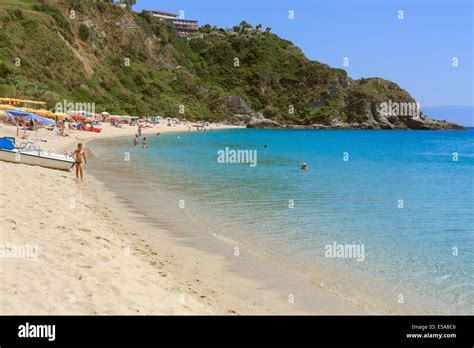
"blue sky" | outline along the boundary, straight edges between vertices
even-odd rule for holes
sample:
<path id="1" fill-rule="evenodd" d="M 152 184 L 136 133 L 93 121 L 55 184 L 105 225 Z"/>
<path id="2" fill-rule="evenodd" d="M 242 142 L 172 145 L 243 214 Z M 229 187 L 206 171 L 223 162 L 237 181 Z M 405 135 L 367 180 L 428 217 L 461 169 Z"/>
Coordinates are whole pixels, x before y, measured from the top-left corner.
<path id="1" fill-rule="evenodd" d="M 235 0 L 137 0 L 134 10 L 159 9 L 176 13 L 183 9 L 186 18 L 199 20 L 200 24 L 209 24 L 227 28 L 245 20 L 254 25 L 259 23 L 271 27 L 273 32 L 299 46 L 310 59 L 317 60 L 335 67 L 343 68 L 354 78 L 377 76 L 394 81 L 413 95 L 422 106 L 459 105 L 473 105 L 473 0 Z M 342 66 L 344 57 L 349 58 L 349 67 Z M 453 67 L 453 60 L 456 56 L 459 62 L 457 67 Z M 294 19 L 287 18 L 290 10 L 294 11 Z M 398 19 L 399 10 L 403 11 L 403 19 Z"/>

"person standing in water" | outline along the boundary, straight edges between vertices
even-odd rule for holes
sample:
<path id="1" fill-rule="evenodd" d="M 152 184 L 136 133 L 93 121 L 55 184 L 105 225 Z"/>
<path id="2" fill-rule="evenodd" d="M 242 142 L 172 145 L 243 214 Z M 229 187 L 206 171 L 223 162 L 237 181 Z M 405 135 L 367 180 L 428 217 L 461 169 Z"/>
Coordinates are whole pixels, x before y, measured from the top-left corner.
<path id="1" fill-rule="evenodd" d="M 87 162 L 84 150 L 83 149 L 82 143 L 79 143 L 76 150 L 74 151 L 73 156 L 75 160 L 76 172 L 76 179 L 79 179 L 79 175 L 82 182 L 83 180 L 84 164 L 88 163 Z"/>
<path id="2" fill-rule="evenodd" d="M 143 139 L 142 146 L 143 144 L 143 148 L 146 148 L 147 146 L 147 139 L 145 136 Z"/>
<path id="3" fill-rule="evenodd" d="M 135 134 L 133 142 L 135 147 L 136 146 L 137 146 L 139 142 L 138 137 L 138 136 L 139 135 Z"/>

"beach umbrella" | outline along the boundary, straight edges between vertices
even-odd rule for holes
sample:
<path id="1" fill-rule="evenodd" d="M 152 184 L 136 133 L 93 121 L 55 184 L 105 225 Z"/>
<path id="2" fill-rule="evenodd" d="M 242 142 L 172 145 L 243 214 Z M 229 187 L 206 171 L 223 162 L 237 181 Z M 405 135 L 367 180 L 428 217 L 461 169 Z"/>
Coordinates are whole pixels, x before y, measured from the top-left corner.
<path id="1" fill-rule="evenodd" d="M 60 119 L 69 117 L 69 115 L 65 113 L 59 112 L 55 113 L 54 112 L 54 116 L 60 118 Z"/>
<path id="2" fill-rule="evenodd" d="M 33 112 L 34 113 L 38 115 L 50 118 L 54 118 L 55 116 L 55 114 L 48 110 L 41 109 Z"/>
<path id="3" fill-rule="evenodd" d="M 73 115 L 72 118 L 75 119 L 84 120 L 87 118 L 81 115 Z"/>
<path id="4" fill-rule="evenodd" d="M 26 112 L 22 110 L 11 110 L 6 112 L 11 116 L 16 117 L 23 117 L 27 119 L 32 119 L 36 121 L 52 125 L 56 125 L 55 121 L 49 119 L 41 116 Z"/>
<path id="5" fill-rule="evenodd" d="M 4 102 L 11 103 L 15 103 L 16 101 L 16 99 L 8 98 L 0 98 L 1 101 Z"/>
<path id="6" fill-rule="evenodd" d="M 31 104 L 36 105 L 46 105 L 46 102 L 35 101 L 31 100 L 15 99 L 13 99 L 11 100 L 17 103 Z"/>
<path id="7" fill-rule="evenodd" d="M 16 109 L 15 107 L 9 104 L 2 104 L 4 105 L 0 105 L 0 109 L 7 110 L 12 110 Z"/>
<path id="8" fill-rule="evenodd" d="M 119 116 L 113 116 L 109 118 L 113 120 L 121 121 L 123 119 Z"/>
<path id="9" fill-rule="evenodd" d="M 23 110 L 17 109 L 14 110 L 11 110 L 7 111 L 8 114 L 15 117 L 26 117 L 32 114 Z"/>
<path id="10" fill-rule="evenodd" d="M 37 110 L 38 112 L 38 110 L 30 108 L 21 108 L 19 109 L 29 113 L 35 113 Z"/>

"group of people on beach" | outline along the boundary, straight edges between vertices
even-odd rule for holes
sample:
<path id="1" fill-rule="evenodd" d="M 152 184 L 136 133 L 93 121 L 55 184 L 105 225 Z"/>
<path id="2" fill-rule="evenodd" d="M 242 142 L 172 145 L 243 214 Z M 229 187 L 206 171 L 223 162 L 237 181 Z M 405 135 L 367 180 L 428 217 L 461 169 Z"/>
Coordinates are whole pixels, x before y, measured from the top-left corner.
<path id="1" fill-rule="evenodd" d="M 72 156 L 76 162 L 74 163 L 76 170 L 76 179 L 83 181 L 84 171 L 84 164 L 87 164 L 87 160 L 85 154 L 82 143 L 79 143 L 75 151 L 73 152 Z M 133 142 L 136 147 L 139 143 L 139 139 L 142 134 L 142 129 L 141 125 L 138 125 L 138 130 L 134 137 Z M 142 147 L 145 148 L 147 147 L 147 138 L 143 136 L 142 143 Z"/>
<path id="2" fill-rule="evenodd" d="M 137 134 L 135 134 L 133 141 L 134 146 L 137 146 L 139 143 L 139 139 L 141 136 L 142 130 L 142 126 L 140 125 L 138 125 L 138 129 Z M 145 148 L 147 147 L 147 138 L 145 137 L 143 137 L 142 143 L 142 147 Z"/>

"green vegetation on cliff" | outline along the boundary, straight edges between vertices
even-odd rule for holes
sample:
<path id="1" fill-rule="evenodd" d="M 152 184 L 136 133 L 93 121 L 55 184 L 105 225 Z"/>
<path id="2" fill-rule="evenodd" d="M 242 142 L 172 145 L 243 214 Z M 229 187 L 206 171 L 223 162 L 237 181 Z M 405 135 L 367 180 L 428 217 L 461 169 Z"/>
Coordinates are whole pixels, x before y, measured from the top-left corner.
<path id="1" fill-rule="evenodd" d="M 348 77 L 346 72 L 306 58 L 299 48 L 266 30 L 251 30 L 245 21 L 232 32 L 206 26 L 201 29 L 202 37 L 190 39 L 177 37 L 168 26 L 146 13 L 137 13 L 97 0 L 3 0 L 0 4 L 0 96 L 46 100 L 50 108 L 65 99 L 71 102 L 94 102 L 97 110 L 120 114 L 177 116 L 182 104 L 187 119 L 229 120 L 237 114 L 259 114 L 283 124 L 329 124 L 335 120 L 348 123 L 365 122 L 377 115 L 376 105 L 387 100 L 398 102 L 414 102 L 413 98 L 394 83 L 381 79 L 363 79 L 355 81 Z M 237 105 L 229 105 L 229 98 L 238 99 Z"/>

